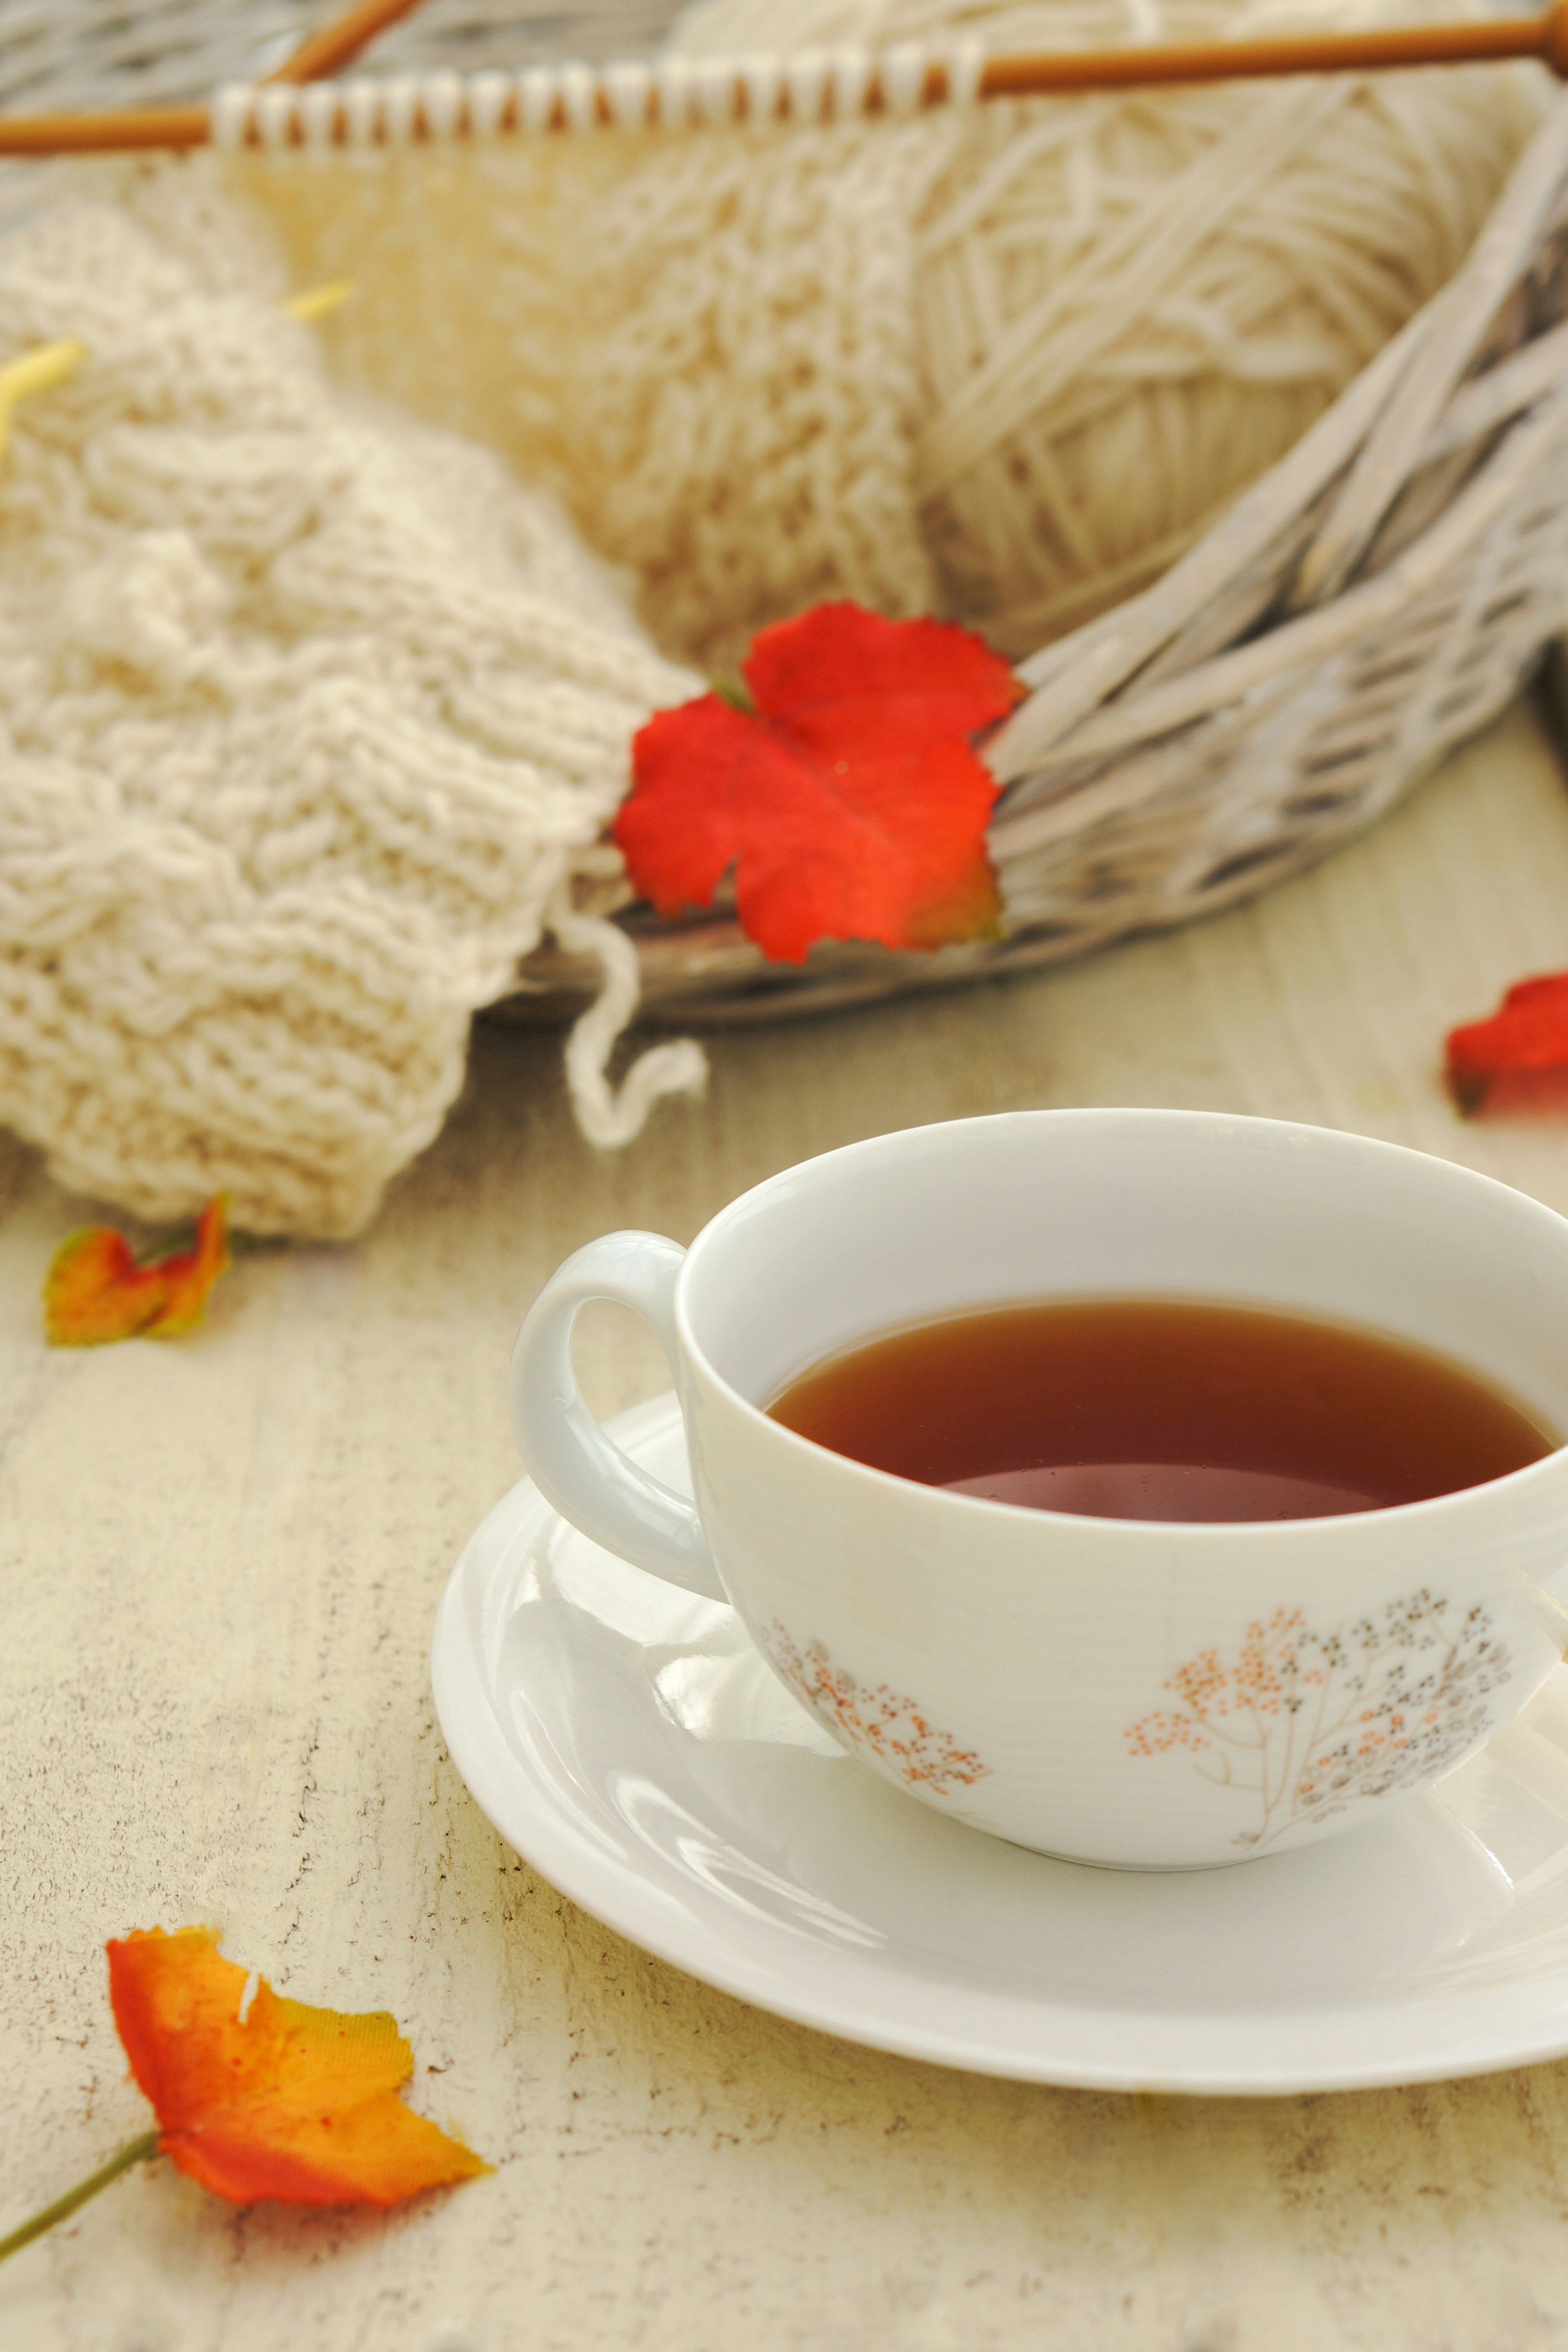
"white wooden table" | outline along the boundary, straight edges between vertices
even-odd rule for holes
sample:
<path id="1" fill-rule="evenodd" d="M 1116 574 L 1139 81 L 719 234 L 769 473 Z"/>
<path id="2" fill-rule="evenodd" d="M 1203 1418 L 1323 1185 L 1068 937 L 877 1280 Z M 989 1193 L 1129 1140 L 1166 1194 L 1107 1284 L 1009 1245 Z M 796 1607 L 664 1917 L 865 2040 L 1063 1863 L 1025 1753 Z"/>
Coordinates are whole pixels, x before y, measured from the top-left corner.
<path id="1" fill-rule="evenodd" d="M 597 1157 L 573 1132 L 551 1039 L 481 1036 L 465 1103 L 361 1244 L 245 1254 L 192 1340 L 53 1354 L 42 1343 L 36 1293 L 52 1245 L 82 1215 L 17 1148 L 0 1148 L 0 2228 L 146 2126 L 108 2019 L 102 1940 L 134 1926 L 212 1922 L 230 1950 L 301 2000 L 394 2010 L 418 2054 L 413 2099 L 494 2160 L 495 2176 L 385 2218 L 226 2209 L 162 2164 L 135 2173 L 0 2273 L 0 2344 L 17 2352 L 963 2352 L 1035 2344 L 1058 2352 L 1507 2352 L 1568 2343 L 1568 2063 L 1445 2087 L 1268 2103 L 1116 2097 L 997 2084 L 862 2051 L 752 2011 L 644 1956 L 569 1906 L 499 1843 L 464 1793 L 432 1723 L 426 1652 L 436 1600 L 461 1540 L 518 1473 L 505 1423 L 502 1372 L 521 1311 L 563 1254 L 602 1229 L 633 1223 L 687 1237 L 731 1195 L 793 1160 L 877 1130 L 1014 1105 L 1128 1102 L 1230 1108 L 1351 1127 L 1464 1159 L 1568 1210 L 1568 1127 L 1461 1126 L 1436 1077 L 1444 1028 L 1489 1010 L 1508 980 L 1568 963 L 1568 795 L 1529 718 L 1518 712 L 1363 844 L 1248 909 L 1047 976 L 716 1044 L 707 1105 L 666 1110 L 628 1154 Z M 605 1309 L 586 1341 L 591 1401 L 611 1410 L 667 1384 L 653 1342 Z"/>

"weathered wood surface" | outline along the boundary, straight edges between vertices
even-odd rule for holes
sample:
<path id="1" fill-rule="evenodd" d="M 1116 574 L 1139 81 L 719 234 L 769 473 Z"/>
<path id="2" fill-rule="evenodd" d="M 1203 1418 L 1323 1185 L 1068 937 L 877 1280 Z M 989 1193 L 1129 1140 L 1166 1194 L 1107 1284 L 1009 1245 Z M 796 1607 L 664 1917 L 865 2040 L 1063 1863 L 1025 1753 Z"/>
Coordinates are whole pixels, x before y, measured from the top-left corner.
<path id="1" fill-rule="evenodd" d="M 50 1248 L 80 1213 L 14 1148 L 0 1160 L 0 1772 L 5 1865 L 0 1919 L 0 2228 L 143 2127 L 107 2017 L 101 1941 L 132 1925 L 213 1921 L 238 1955 L 301 1999 L 395 2010 L 419 2055 L 414 2098 L 496 2161 L 494 2177 L 386 2220 L 226 2210 L 162 2166 L 133 2177 L 0 2273 L 0 2343 L 19 2352 L 867 2352 L 1048 2346 L 1056 2352 L 1505 2352 L 1568 2343 L 1568 2063 L 1435 2089 L 1259 2103 L 1098 2096 L 994 2083 L 871 2053 L 756 2013 L 640 1954 L 568 1906 L 500 1844 L 464 1794 L 432 1725 L 426 1654 L 436 1599 L 461 1540 L 517 1473 L 503 1415 L 503 1369 L 519 1315 L 562 1254 L 604 1228 L 636 1223 L 687 1237 L 733 1192 L 809 1151 L 934 1116 L 1079 1101 L 1228 1107 L 1361 1129 L 1464 1159 L 1568 1209 L 1568 1129 L 1462 1128 L 1435 1081 L 1439 1036 L 1525 971 L 1568 964 L 1568 796 L 1529 719 L 1518 713 L 1363 842 L 1253 908 L 1051 974 L 718 1042 L 707 1105 L 665 1111 L 629 1154 L 596 1157 L 569 1126 L 552 1041 L 514 1034 L 481 1037 L 465 1104 L 362 1244 L 245 1255 L 191 1341 L 51 1355 L 40 1339 L 36 1290 Z M 666 1385 L 652 1341 L 606 1313 L 587 1334 L 591 1395 L 607 1410 Z"/>

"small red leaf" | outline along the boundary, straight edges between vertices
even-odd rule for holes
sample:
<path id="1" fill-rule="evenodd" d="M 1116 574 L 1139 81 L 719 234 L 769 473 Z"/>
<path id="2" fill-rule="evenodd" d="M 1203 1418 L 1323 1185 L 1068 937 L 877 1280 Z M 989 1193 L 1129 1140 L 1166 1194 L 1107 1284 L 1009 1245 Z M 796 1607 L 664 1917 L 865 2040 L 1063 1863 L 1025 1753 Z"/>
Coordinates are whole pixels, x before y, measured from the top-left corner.
<path id="1" fill-rule="evenodd" d="M 998 786 L 968 739 L 1013 708 L 1021 691 L 1007 664 L 960 627 L 926 619 L 894 622 L 845 603 L 825 604 L 759 634 L 742 670 L 755 709 L 741 712 L 715 693 L 655 717 L 634 740 L 634 784 L 614 828 L 635 887 L 666 917 L 708 903 L 732 865 L 739 921 L 770 959 L 799 962 L 816 939 L 857 939 L 923 950 L 977 934 L 997 920 L 999 905 L 984 835 Z"/>
<path id="2" fill-rule="evenodd" d="M 1568 972 L 1564 972 L 1531 978 L 1509 989 L 1497 1013 L 1486 1020 L 1453 1029 L 1447 1039 L 1447 1078 L 1456 1104 L 1467 1115 L 1568 1109 Z"/>

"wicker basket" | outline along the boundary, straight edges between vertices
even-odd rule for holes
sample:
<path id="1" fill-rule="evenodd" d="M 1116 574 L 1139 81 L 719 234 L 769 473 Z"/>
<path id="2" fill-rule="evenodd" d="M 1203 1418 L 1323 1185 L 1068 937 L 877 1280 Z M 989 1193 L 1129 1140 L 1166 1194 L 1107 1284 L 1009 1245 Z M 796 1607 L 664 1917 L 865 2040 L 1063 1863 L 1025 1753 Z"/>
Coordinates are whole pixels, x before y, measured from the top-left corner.
<path id="1" fill-rule="evenodd" d="M 1004 785 L 990 835 L 1009 922 L 1006 939 L 924 957 L 856 947 L 817 948 L 802 969 L 768 964 L 723 912 L 672 926 L 635 907 L 621 918 L 639 946 L 647 1014 L 668 1021 L 747 1021 L 1036 964 L 1215 910 L 1304 866 L 1364 826 L 1508 701 L 1568 615 L 1568 99 L 1522 157 L 1467 263 L 1283 458 L 1153 587 L 1020 665 L 1030 695 L 986 752 Z M 151 0 L 133 13 L 102 0 L 0 0 L 0 107 L 14 110 L 184 99 L 264 71 L 331 9 L 291 10 L 279 0 Z M 433 0 L 377 47 L 374 64 L 407 72 L 647 55 L 674 11 L 661 0 L 576 0 L 569 15 L 529 19 L 469 0 Z M 551 1020 L 575 1010 L 599 981 L 560 950 L 531 957 L 512 1012 Z"/>

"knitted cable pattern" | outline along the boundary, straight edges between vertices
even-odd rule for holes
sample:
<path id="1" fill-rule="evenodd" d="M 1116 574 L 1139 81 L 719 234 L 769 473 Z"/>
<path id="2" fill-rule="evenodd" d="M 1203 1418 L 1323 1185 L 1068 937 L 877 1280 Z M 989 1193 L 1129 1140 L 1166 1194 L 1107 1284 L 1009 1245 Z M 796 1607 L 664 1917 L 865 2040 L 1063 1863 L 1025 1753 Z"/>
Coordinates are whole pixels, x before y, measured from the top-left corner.
<path id="1" fill-rule="evenodd" d="M 280 314 L 264 265 L 205 182 L 163 171 L 142 217 L 85 194 L 51 206 L 0 241 L 0 359 L 66 333 L 89 349 L 72 380 L 23 409 L 0 478 L 0 1119 L 44 1149 L 59 1181 L 159 1221 L 184 1215 L 225 1187 L 237 1224 L 257 1232 L 348 1235 L 371 1216 L 390 1177 L 433 1139 L 461 1083 L 471 1013 L 513 985 L 517 963 L 547 929 L 601 956 L 607 990 L 572 1044 L 568 1076 L 582 1125 L 595 1141 L 626 1141 L 658 1093 L 700 1084 L 702 1058 L 689 1043 L 654 1048 L 616 1096 L 605 1063 L 637 1000 L 636 963 L 604 915 L 603 824 L 626 788 L 628 740 L 653 708 L 687 698 L 696 681 L 655 656 L 552 505 L 520 490 L 488 452 L 336 394 L 323 379 L 311 334 Z"/>
<path id="2" fill-rule="evenodd" d="M 937 581 L 919 525 L 913 469 L 921 395 L 911 332 L 913 222 L 958 131 L 955 118 L 936 116 L 868 131 L 854 122 L 791 132 L 614 136 L 331 159 L 226 156 L 217 168 L 281 236 L 299 282 L 351 274 L 363 294 L 327 331 L 334 372 L 503 451 L 521 475 L 554 491 L 589 542 L 636 575 L 640 613 L 660 644 L 712 672 L 735 663 L 756 626 L 837 593 L 900 616 L 931 609 Z M 412 313 L 424 331 L 409 337 L 395 321 Z M 448 363 L 455 347 L 472 356 L 460 373 Z"/>

